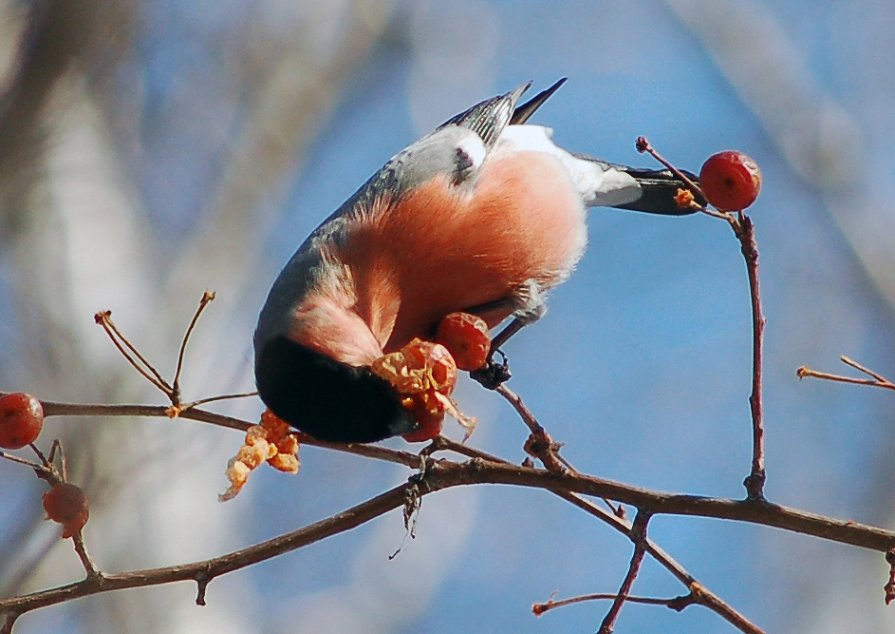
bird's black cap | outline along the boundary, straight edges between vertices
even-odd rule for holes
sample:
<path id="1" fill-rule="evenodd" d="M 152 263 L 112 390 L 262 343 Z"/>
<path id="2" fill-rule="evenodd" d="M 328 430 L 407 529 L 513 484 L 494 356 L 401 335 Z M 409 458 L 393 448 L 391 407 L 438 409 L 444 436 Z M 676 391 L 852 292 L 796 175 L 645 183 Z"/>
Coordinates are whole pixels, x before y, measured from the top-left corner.
<path id="1" fill-rule="evenodd" d="M 390 384 L 370 372 L 368 368 L 352 366 L 339 362 L 281 335 L 264 342 L 257 351 L 255 369 L 256 383 L 261 399 L 276 415 L 303 432 L 323 441 L 351 443 L 367 443 L 414 431 L 418 426 L 411 413 L 401 405 L 398 395 Z"/>

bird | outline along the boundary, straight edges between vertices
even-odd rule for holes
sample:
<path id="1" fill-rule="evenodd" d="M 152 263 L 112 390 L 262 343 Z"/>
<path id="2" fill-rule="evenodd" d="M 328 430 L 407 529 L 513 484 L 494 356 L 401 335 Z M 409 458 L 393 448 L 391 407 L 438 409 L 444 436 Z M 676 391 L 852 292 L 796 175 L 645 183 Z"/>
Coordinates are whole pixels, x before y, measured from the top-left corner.
<path id="1" fill-rule="evenodd" d="M 518 103 L 531 83 L 473 105 L 393 156 L 347 200 L 309 235 L 275 278 L 254 331 L 255 379 L 261 401 L 279 418 L 322 442 L 369 443 L 414 431 L 419 425 L 390 384 L 370 371 L 371 363 L 416 338 L 431 339 L 441 318 L 458 310 L 482 317 L 491 329 L 511 320 L 494 338 L 494 348 L 545 314 L 547 291 L 568 279 L 587 246 L 586 210 L 598 205 L 679 217 L 693 212 L 676 204 L 675 196 L 684 183 L 672 171 L 631 168 L 561 148 L 552 142 L 552 129 L 527 123 L 534 113 L 565 81 L 564 77 L 523 104 Z"/>

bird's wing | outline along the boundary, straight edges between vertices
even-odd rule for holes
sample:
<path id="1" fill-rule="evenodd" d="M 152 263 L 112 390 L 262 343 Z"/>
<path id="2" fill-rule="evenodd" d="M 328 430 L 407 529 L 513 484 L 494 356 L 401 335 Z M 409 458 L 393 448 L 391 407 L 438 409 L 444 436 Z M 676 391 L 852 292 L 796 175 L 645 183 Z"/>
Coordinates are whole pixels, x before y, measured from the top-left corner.
<path id="1" fill-rule="evenodd" d="M 436 129 L 436 133 L 451 126 L 457 126 L 475 132 L 488 149 L 493 147 L 500 135 L 513 118 L 519 98 L 531 85 L 530 81 L 505 94 L 488 99 L 477 104 L 449 119 Z"/>
<path id="2" fill-rule="evenodd" d="M 509 124 L 523 124 L 566 80 L 560 80 L 517 108 L 518 101 L 529 86 L 528 82 L 505 94 L 485 100 L 450 118 L 428 135 L 397 153 L 314 231 L 299 248 L 284 269 L 271 292 L 270 309 L 265 309 L 261 322 L 270 325 L 270 331 L 280 331 L 285 325 L 277 321 L 294 301 L 319 284 L 325 267 L 322 256 L 325 245 L 340 246 L 350 238 L 350 229 L 357 214 L 387 211 L 391 205 L 378 204 L 382 198 L 396 203 L 403 195 L 436 176 L 446 176 L 453 185 L 471 187 L 484 160 Z"/>

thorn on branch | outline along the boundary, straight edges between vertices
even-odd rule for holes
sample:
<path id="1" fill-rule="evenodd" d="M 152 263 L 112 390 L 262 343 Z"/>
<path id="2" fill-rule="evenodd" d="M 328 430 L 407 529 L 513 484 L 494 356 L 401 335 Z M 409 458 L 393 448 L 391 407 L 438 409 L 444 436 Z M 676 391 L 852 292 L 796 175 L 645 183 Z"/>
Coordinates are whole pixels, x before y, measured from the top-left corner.
<path id="1" fill-rule="evenodd" d="M 196 605 L 201 606 L 206 606 L 206 596 L 207 586 L 214 577 L 211 573 L 210 567 L 206 567 L 202 572 L 197 573 L 195 580 L 197 584 L 197 588 Z"/>
<path id="2" fill-rule="evenodd" d="M 884 587 L 885 593 L 885 601 L 886 605 L 890 605 L 894 599 L 895 601 L 895 546 L 886 552 L 885 558 L 890 567 L 889 574 L 889 579 Z"/>

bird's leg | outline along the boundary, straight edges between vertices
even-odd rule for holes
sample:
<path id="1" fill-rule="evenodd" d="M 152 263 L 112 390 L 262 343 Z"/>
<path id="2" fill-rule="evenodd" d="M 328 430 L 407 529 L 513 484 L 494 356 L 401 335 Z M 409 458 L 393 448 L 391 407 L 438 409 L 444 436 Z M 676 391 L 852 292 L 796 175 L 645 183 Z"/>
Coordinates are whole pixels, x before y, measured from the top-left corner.
<path id="1" fill-rule="evenodd" d="M 542 290 L 533 280 L 518 290 L 513 302 L 517 307 L 513 320 L 492 338 L 491 349 L 485 364 L 480 368 L 470 373 L 471 377 L 488 389 L 494 390 L 511 377 L 507 357 L 500 348 L 513 336 L 520 331 L 527 325 L 540 319 L 546 312 L 546 306 Z M 496 352 L 501 356 L 501 362 L 495 362 L 493 357 Z"/>
<path id="2" fill-rule="evenodd" d="M 492 353 L 497 350 L 503 345 L 514 335 L 531 322 L 527 320 L 515 317 L 511 322 L 492 338 L 491 343 L 491 347 Z"/>

